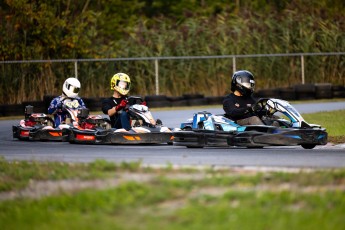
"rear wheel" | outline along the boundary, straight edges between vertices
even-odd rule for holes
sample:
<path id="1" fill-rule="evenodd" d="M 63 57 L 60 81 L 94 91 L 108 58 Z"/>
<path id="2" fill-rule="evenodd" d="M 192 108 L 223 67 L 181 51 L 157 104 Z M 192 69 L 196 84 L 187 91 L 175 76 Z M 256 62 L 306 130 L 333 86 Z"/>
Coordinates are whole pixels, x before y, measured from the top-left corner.
<path id="1" fill-rule="evenodd" d="M 317 145 L 313 144 L 302 144 L 301 146 L 305 149 L 312 149 Z"/>

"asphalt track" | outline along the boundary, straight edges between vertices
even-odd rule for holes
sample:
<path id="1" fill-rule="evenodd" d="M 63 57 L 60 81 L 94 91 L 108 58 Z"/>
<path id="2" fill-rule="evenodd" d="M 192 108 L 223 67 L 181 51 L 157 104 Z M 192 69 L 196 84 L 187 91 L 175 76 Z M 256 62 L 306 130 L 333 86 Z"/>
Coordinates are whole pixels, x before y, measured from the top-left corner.
<path id="1" fill-rule="evenodd" d="M 89 145 L 70 144 L 65 142 L 39 142 L 19 141 L 12 138 L 12 125 L 18 124 L 19 120 L 2 120 L 0 123 L 0 156 L 2 156 L 7 160 L 27 160 L 50 161 L 73 162 L 89 162 L 99 159 L 104 159 L 108 161 L 120 162 L 125 161 L 140 161 L 145 165 L 149 165 L 154 166 L 158 165 L 197 166 L 234 167 L 244 167 L 311 168 L 336 168 L 345 167 L 345 144 L 333 146 L 332 145 L 318 146 L 311 150 L 306 150 L 301 147 L 268 147 L 261 149 L 251 149 L 234 147 L 224 148 L 214 148 L 192 149 L 178 146 L 168 145 Z M 191 117 L 195 110 L 187 109 L 188 110 L 165 111 L 157 111 L 153 112 L 154 117 L 162 120 L 164 125 L 171 127 L 179 127 L 180 123 Z M 345 109 L 345 101 L 343 102 L 335 102 L 304 104 L 294 104 L 294 107 L 301 113 L 310 113 L 320 111 L 325 111 Z M 208 108 L 207 110 L 216 114 L 224 113 L 220 107 Z"/>

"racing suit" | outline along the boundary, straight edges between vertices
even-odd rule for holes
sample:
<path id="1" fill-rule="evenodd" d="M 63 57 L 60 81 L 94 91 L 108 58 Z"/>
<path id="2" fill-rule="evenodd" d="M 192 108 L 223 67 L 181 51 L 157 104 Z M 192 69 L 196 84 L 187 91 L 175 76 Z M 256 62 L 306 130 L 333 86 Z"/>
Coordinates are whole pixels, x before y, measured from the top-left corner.
<path id="1" fill-rule="evenodd" d="M 112 128 L 116 128 L 118 129 L 123 128 L 127 130 L 129 130 L 131 129 L 129 113 L 128 112 L 124 110 L 119 110 L 121 111 L 117 111 L 114 115 L 110 116 L 109 116 L 111 123 Z M 112 97 L 104 99 L 102 102 L 102 112 L 107 115 L 108 115 L 108 110 L 113 109 L 111 108 L 115 107 L 120 104 L 122 100 L 127 100 L 127 97 L 123 96 L 124 97 L 118 98 Z"/>
<path id="2" fill-rule="evenodd" d="M 247 97 L 243 96 L 237 96 L 233 93 L 226 96 L 223 101 L 223 108 L 225 112 L 225 117 L 229 118 L 229 119 L 233 120 L 240 125 L 262 125 L 264 124 L 259 117 L 254 114 L 250 109 L 256 102 L 256 100 L 251 96 Z"/>
<path id="3" fill-rule="evenodd" d="M 57 97 L 56 97 L 52 100 L 48 109 L 48 114 L 53 114 L 54 116 L 55 127 L 57 127 L 62 123 L 66 121 L 67 113 L 67 112 L 63 110 L 63 102 L 65 99 L 69 99 L 73 101 L 77 101 L 78 103 L 78 108 L 86 108 L 86 107 L 82 99 L 78 97 L 74 98 L 69 98 L 62 95 Z"/>

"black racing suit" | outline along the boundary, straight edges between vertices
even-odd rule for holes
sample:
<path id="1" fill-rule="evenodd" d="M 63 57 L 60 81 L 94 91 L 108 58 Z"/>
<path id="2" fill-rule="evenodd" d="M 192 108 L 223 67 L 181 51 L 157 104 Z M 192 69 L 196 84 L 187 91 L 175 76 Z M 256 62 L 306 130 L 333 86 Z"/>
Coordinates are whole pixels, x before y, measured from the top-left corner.
<path id="1" fill-rule="evenodd" d="M 223 101 L 223 108 L 225 112 L 225 117 L 229 118 L 229 119 L 233 120 L 241 125 L 256 124 L 261 125 L 264 123 L 252 112 L 250 112 L 249 108 L 253 106 L 256 102 L 256 98 L 255 100 L 252 96 L 247 97 L 245 96 L 237 96 L 232 93 L 226 96 Z M 243 120 L 245 122 L 240 122 Z"/>

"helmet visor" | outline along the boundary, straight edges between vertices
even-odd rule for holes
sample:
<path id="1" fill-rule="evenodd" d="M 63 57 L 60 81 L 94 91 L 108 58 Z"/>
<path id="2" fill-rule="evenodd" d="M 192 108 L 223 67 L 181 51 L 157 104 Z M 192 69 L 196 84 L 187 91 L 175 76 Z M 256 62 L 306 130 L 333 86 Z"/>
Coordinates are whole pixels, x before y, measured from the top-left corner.
<path id="1" fill-rule="evenodd" d="M 237 77 L 236 79 L 237 83 L 238 83 L 243 86 L 249 89 L 254 89 L 255 85 L 255 81 L 254 80 L 249 78 L 250 77 L 242 76 L 241 77 Z"/>
<path id="2" fill-rule="evenodd" d="M 121 88 L 126 90 L 129 89 L 129 83 L 125 81 L 120 80 L 117 82 L 117 86 Z"/>
<path id="3" fill-rule="evenodd" d="M 79 87 L 76 87 L 70 84 L 67 86 L 67 88 L 70 92 L 77 93 L 75 94 L 79 93 L 80 89 Z"/>

